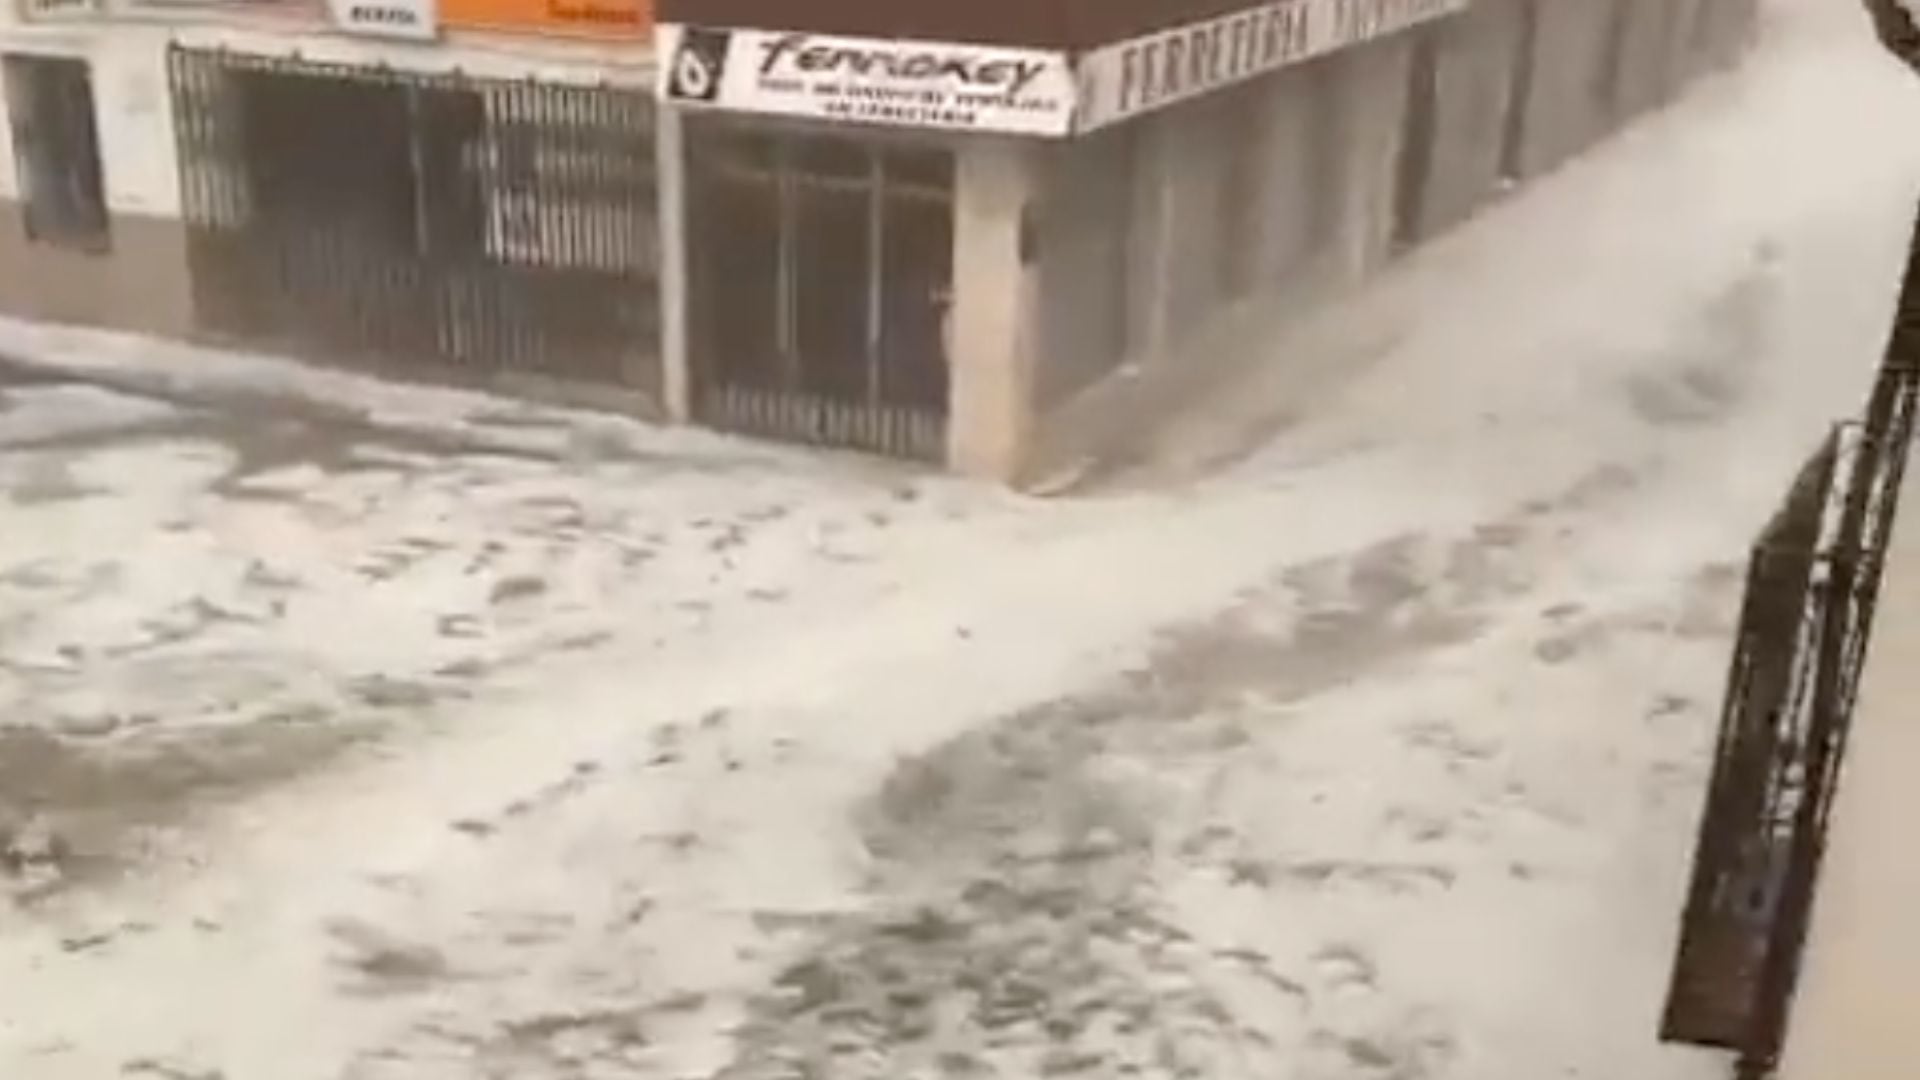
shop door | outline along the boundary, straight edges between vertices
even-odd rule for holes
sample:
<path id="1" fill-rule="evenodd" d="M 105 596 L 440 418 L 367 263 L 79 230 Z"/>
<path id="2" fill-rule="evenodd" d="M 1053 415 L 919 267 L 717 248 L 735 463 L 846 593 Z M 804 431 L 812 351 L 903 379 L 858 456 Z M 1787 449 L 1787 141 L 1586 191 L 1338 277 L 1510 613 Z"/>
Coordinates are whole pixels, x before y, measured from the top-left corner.
<path id="1" fill-rule="evenodd" d="M 690 290 L 696 418 L 713 426 L 801 442 L 854 448 L 925 460 L 944 458 L 948 373 L 944 330 L 952 262 L 952 157 L 944 151 L 830 137 L 782 135 L 724 125 L 695 129 L 690 140 Z"/>

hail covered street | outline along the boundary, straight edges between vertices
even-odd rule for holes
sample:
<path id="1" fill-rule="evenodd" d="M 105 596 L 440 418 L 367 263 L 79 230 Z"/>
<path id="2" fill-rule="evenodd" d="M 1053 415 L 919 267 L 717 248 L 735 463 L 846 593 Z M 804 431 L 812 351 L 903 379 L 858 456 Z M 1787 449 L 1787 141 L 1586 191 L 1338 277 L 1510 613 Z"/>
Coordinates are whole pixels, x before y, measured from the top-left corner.
<path id="1" fill-rule="evenodd" d="M 1920 175 L 1920 88 L 1877 56 L 1853 13 L 1776 3 L 1752 61 L 1464 228 L 1272 346 L 1324 370 L 1307 402 L 1252 374 L 1182 414 L 1128 465 L 1035 499 L 892 466 L 90 332 L 0 322 L 0 1075 L 28 1080 L 361 1080 L 1002 1076 L 1297 1077 L 1307 1080 L 1689 1080 L 1718 1075 L 1717 1062 L 1654 1042 L 1747 543 L 1826 424 L 1856 408 L 1876 360 Z"/>

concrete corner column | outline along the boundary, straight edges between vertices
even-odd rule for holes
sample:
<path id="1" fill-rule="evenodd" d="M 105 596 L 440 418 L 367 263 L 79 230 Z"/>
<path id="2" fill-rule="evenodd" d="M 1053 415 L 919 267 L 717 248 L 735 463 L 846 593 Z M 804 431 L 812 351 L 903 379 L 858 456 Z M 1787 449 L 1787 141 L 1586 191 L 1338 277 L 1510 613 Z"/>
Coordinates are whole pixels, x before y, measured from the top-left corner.
<path id="1" fill-rule="evenodd" d="M 686 423 L 692 416 L 692 385 L 688 339 L 689 315 L 687 217 L 683 111 L 663 104 L 656 112 L 656 178 L 658 209 L 659 251 L 658 281 L 660 320 L 662 380 L 662 406 L 671 419 Z"/>
<path id="2" fill-rule="evenodd" d="M 1038 194 L 1039 146 L 1011 139 L 980 139 L 957 145 L 953 254 L 953 298 L 949 314 L 950 403 L 948 452 L 950 467 L 963 474 L 1006 482 L 1016 481 L 1032 446 L 1035 420 L 1035 380 L 1034 357 L 1037 261 L 1031 223 L 1022 224 Z"/>

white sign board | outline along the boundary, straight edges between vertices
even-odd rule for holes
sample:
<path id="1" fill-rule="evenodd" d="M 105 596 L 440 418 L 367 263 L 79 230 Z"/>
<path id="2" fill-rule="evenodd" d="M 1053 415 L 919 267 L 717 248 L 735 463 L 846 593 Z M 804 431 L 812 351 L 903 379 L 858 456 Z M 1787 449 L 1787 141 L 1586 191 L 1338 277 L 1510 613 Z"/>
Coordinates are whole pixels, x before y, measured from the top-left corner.
<path id="1" fill-rule="evenodd" d="M 22 21 L 30 22 L 93 18 L 102 14 L 103 6 L 101 0 L 20 0 L 18 8 Z"/>
<path id="2" fill-rule="evenodd" d="M 1055 136 L 1071 133 L 1076 88 L 1066 54 L 1048 51 L 939 42 L 871 39 L 779 31 L 660 25 L 655 53 L 662 57 L 660 96 L 672 104 L 838 121 L 936 129 Z"/>
<path id="3" fill-rule="evenodd" d="M 365 36 L 420 40 L 436 39 L 439 32 L 436 0 L 328 0 L 328 7 L 333 23 L 344 32 Z"/>
<path id="4" fill-rule="evenodd" d="M 1431 19 L 1464 10 L 1471 0 L 1279 0 L 1260 6 L 1107 45 L 1083 55 L 1078 66 L 1078 108 L 1075 131 L 1089 131 L 1204 94 L 1309 59 L 1395 33 Z"/>

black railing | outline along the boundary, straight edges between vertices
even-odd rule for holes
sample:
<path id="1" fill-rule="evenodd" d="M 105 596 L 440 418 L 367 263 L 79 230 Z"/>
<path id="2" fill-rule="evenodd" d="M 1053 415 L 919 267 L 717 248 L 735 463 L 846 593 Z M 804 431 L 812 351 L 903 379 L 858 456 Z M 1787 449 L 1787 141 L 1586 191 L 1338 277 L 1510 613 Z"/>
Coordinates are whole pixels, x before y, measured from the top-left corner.
<path id="1" fill-rule="evenodd" d="M 1914 425 L 1916 390 L 1920 385 L 1920 230 L 1916 227 L 1886 355 L 1862 420 L 1839 424 L 1801 470 L 1781 507 L 1753 545 L 1719 736 L 1661 1035 L 1663 1039 L 1735 1050 L 1741 1080 L 1760 1080 L 1773 1074 L 1783 1047 L 1844 747 L 1857 694 Z"/>

